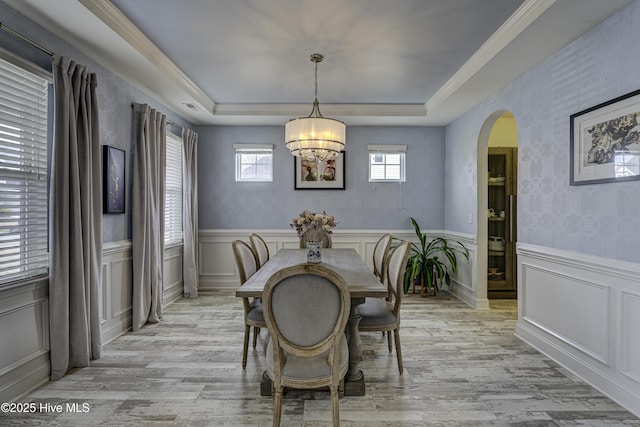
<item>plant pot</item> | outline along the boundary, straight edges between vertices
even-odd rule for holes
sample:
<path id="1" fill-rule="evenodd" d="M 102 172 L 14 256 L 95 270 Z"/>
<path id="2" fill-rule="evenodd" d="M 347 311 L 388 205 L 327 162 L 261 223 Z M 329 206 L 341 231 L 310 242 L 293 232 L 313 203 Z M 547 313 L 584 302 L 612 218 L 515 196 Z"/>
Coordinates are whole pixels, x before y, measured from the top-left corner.
<path id="1" fill-rule="evenodd" d="M 415 285 L 418 285 L 420 289 L 420 297 L 430 296 L 429 295 L 430 288 L 433 288 L 433 296 L 437 296 L 437 288 L 434 277 L 434 282 L 430 286 L 426 281 L 426 277 L 422 271 L 419 277 L 415 279 L 414 290 L 415 294 Z"/>

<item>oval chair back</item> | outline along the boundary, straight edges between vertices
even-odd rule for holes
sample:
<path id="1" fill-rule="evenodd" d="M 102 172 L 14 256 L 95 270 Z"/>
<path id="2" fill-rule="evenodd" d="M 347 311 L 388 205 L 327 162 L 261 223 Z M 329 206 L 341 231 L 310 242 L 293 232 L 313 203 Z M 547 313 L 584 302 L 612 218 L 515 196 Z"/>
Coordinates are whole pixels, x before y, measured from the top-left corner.
<path id="1" fill-rule="evenodd" d="M 252 301 L 245 297 L 243 300 L 245 328 L 243 351 L 242 366 L 245 370 L 247 362 L 249 336 L 251 327 L 254 327 L 253 342 L 253 347 L 255 350 L 257 343 L 257 337 L 261 328 L 266 327 L 263 314 L 262 304 L 257 298 Z M 256 255 L 252 248 L 247 244 L 239 239 L 232 242 L 232 246 L 240 280 L 241 285 L 245 283 L 258 269 L 258 263 Z"/>
<path id="2" fill-rule="evenodd" d="M 262 237 L 255 233 L 251 233 L 249 237 L 252 249 L 253 249 L 257 257 L 258 263 L 258 268 L 262 267 L 269 259 L 269 255 L 270 256 L 268 247 L 266 243 Z"/>
<path id="3" fill-rule="evenodd" d="M 392 234 L 388 233 L 380 237 L 376 244 L 374 248 L 373 255 L 373 260 L 374 274 L 380 281 L 384 283 L 386 276 L 385 266 L 386 266 L 385 260 L 388 254 L 389 249 L 393 238 Z"/>
<path id="4" fill-rule="evenodd" d="M 271 338 L 268 344 L 266 361 L 268 374 L 274 383 L 275 394 L 273 426 L 279 426 L 282 409 L 282 396 L 284 387 L 305 388 L 314 388 L 329 386 L 331 393 L 332 411 L 334 425 L 339 425 L 338 391 L 341 381 L 348 369 L 348 347 L 344 332 L 350 309 L 350 296 L 344 279 L 335 272 L 321 265 L 311 264 L 300 264 L 277 271 L 267 282 L 263 291 L 263 306 L 265 319 Z"/>

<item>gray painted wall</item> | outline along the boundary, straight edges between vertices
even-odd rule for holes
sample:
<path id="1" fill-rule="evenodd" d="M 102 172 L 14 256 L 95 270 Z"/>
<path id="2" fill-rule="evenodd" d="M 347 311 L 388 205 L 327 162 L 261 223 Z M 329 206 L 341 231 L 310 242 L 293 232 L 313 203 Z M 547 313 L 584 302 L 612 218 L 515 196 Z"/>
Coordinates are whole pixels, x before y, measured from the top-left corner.
<path id="1" fill-rule="evenodd" d="M 0 0 L 0 15 L 2 23 L 32 40 L 58 55 L 68 57 L 85 66 L 97 74 L 98 84 L 97 89 L 99 108 L 100 143 L 117 147 L 126 150 L 127 173 L 126 178 L 126 214 L 103 216 L 103 242 L 111 242 L 130 239 L 132 235 L 131 228 L 131 198 L 133 139 L 131 102 L 146 103 L 166 114 L 171 120 L 189 128 L 189 123 L 171 111 L 165 106 L 120 77 L 69 45 L 62 40 L 9 7 Z M 23 42 L 18 41 L 0 30 L 0 47 L 10 51 L 51 71 L 51 58 Z"/>
<path id="2" fill-rule="evenodd" d="M 444 127 L 347 127 L 347 147 L 345 170 L 346 190 L 294 190 L 294 159 L 284 146 L 284 124 L 280 126 L 215 126 L 199 127 L 198 166 L 199 206 L 199 224 L 201 229 L 287 229 L 292 218 L 305 209 L 318 211 L 325 210 L 339 221 L 338 229 L 411 229 L 409 217 L 414 216 L 425 229 L 443 229 L 444 222 Z M 266 183 L 235 182 L 235 160 L 234 143 L 274 143 L 274 181 Z M 368 183 L 368 144 L 407 144 L 407 180 L 401 186 L 397 183 Z"/>
<path id="3" fill-rule="evenodd" d="M 640 47 L 640 0 L 634 2 L 483 102 L 447 127 L 446 140 L 447 153 L 446 170 L 447 193 L 445 229 L 475 234 L 476 223 L 467 223 L 466 212 L 476 212 L 476 159 L 478 137 L 484 121 L 495 111 L 505 109 L 513 111 L 518 129 L 519 156 L 518 215 L 518 241 L 526 243 L 635 262 L 640 262 L 640 181 L 574 186 L 569 186 L 569 118 L 572 114 L 640 88 Z"/>

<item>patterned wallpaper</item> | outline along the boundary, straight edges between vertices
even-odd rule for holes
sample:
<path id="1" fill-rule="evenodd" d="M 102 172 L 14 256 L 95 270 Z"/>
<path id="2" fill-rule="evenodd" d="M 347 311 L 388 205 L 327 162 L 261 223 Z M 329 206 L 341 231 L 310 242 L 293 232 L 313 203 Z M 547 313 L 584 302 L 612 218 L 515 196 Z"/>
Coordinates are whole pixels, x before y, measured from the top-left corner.
<path id="1" fill-rule="evenodd" d="M 640 0 L 632 3 L 477 106 L 446 128 L 446 213 L 445 226 L 448 230 L 476 233 L 476 222 L 468 224 L 466 212 L 475 212 L 476 196 L 477 144 L 482 125 L 491 114 L 501 109 L 513 112 L 518 128 L 519 163 L 518 206 L 518 241 L 527 243 L 634 262 L 640 262 L 640 181 L 574 186 L 569 186 L 569 115 L 640 88 L 640 44 L 636 42 L 640 37 Z"/>
<path id="2" fill-rule="evenodd" d="M 341 222 L 336 229 L 412 229 L 409 217 L 414 216 L 424 228 L 442 230 L 444 225 L 444 127 L 395 127 L 347 126 L 347 144 L 345 162 L 345 190 L 294 190 L 294 159 L 284 146 L 284 126 L 208 126 L 199 128 L 198 167 L 199 195 L 199 223 L 201 229 L 287 229 L 291 219 L 304 209 L 325 210 Z M 234 143 L 266 143 L 274 145 L 274 181 L 264 183 L 235 182 Z M 407 144 L 406 160 L 407 178 L 406 183 L 368 183 L 368 155 L 367 146 L 376 144 Z"/>

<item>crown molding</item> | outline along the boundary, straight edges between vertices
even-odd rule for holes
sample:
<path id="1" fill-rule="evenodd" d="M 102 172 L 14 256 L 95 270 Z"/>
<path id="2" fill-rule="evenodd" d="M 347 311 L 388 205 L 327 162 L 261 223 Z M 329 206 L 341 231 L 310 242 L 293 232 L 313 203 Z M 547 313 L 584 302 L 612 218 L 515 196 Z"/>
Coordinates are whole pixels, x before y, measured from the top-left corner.
<path id="1" fill-rule="evenodd" d="M 457 71 L 425 104 L 427 110 L 433 111 L 475 75 L 480 70 L 554 4 L 557 0 L 526 0 L 504 23 Z"/>
<path id="2" fill-rule="evenodd" d="M 394 117 L 402 116 L 421 117 L 426 116 L 427 112 L 426 108 L 424 104 L 321 104 L 321 108 L 323 115 L 328 117 L 337 116 Z M 278 116 L 301 117 L 307 116 L 311 112 L 311 108 L 310 104 L 217 104 L 214 113 L 217 116 Z"/>
<path id="3" fill-rule="evenodd" d="M 197 102 L 202 110 L 213 112 L 217 105 L 172 61 L 109 0 L 79 0 L 87 9 L 122 38 L 133 48 L 141 54 L 158 69 L 180 87 Z"/>

